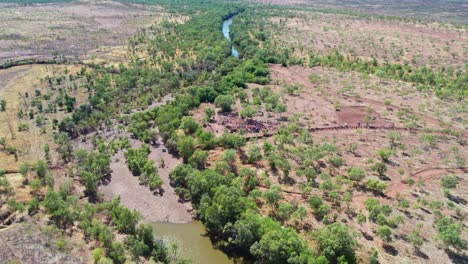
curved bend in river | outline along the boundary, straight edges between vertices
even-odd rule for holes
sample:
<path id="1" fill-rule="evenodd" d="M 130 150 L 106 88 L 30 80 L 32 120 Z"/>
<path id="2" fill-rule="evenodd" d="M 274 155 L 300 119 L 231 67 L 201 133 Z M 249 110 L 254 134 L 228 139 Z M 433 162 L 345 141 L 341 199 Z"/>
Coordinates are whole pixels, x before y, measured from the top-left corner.
<path id="1" fill-rule="evenodd" d="M 231 42 L 230 33 L 230 25 L 231 27 L 233 17 L 231 17 L 228 19 L 223 21 L 222 32 L 225 38 Z M 231 45 L 231 55 L 237 58 L 239 58 L 239 53 L 235 47 L 233 46 L 235 45 Z"/>

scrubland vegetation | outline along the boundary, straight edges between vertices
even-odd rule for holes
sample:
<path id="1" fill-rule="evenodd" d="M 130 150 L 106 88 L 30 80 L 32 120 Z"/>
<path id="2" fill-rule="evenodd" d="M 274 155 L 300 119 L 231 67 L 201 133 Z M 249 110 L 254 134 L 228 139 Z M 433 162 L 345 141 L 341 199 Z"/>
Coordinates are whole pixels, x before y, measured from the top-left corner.
<path id="1" fill-rule="evenodd" d="M 145 223 L 142 213 L 120 204 L 124 197 L 105 198 L 101 191 L 122 172 L 111 170 L 112 164 L 121 164 L 159 199 L 166 199 L 173 190 L 181 202 L 192 204 L 196 218 L 202 221 L 215 246 L 236 260 L 257 263 L 462 263 L 466 257 L 467 236 L 465 227 L 467 158 L 466 111 L 467 75 L 459 44 L 452 44 L 461 53 L 438 65 L 434 62 L 447 57 L 436 54 L 409 62 L 406 55 L 389 58 L 387 52 L 392 53 L 384 38 L 375 50 L 384 49 L 384 54 L 363 53 L 342 49 L 353 39 L 356 22 L 390 26 L 387 17 L 358 16 L 350 12 L 271 6 L 235 1 L 135 1 L 139 4 L 156 5 L 166 14 L 164 18 L 138 30 L 128 41 L 124 62 L 92 60 L 78 65 L 54 66 L 32 78 L 26 65 L 23 72 L 12 68 L 5 70 L 17 82 L 23 74 L 24 88 L 0 87 L 0 116 L 2 120 L 0 178 L 0 219 L 7 230 L 23 221 L 45 228 L 53 226 L 59 235 L 49 236 L 57 241 L 53 248 L 67 252 L 81 241 L 85 255 L 73 255 L 83 262 L 106 263 L 146 262 L 187 263 L 175 245 L 154 237 L 151 226 Z M 332 43 L 334 37 L 326 38 L 328 48 L 297 44 L 318 37 L 299 27 L 314 20 L 330 24 L 331 17 L 353 28 L 343 43 Z M 222 21 L 233 17 L 230 44 L 221 33 Z M 410 28 L 421 22 L 406 18 L 396 23 L 403 28 Z M 169 173 L 162 152 L 173 155 L 174 167 Z M 240 60 L 230 55 L 232 43 L 240 50 Z M 39 139 L 28 145 L 17 139 L 21 136 Z M 29 262 L 28 256 L 22 253 L 10 259 Z M 409 36 L 407 49 L 420 45 Z M 451 30 L 466 39 L 465 28 Z M 371 47 L 373 43 L 357 42 L 358 47 Z M 435 32 L 445 31 L 440 25 L 429 28 Z M 161 154 L 154 159 L 154 153 L 162 146 Z M 328 37 L 327 29 L 319 33 Z"/>

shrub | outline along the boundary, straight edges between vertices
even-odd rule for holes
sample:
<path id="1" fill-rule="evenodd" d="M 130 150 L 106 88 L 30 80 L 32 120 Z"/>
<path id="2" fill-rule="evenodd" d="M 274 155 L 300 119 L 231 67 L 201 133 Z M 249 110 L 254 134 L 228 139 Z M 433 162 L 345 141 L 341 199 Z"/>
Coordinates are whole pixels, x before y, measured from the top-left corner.
<path id="1" fill-rule="evenodd" d="M 289 220 L 289 219 L 293 213 L 295 209 L 294 208 L 291 204 L 287 203 L 283 203 L 279 205 L 278 212 L 278 216 L 282 221 L 286 221 Z"/>
<path id="2" fill-rule="evenodd" d="M 47 167 L 46 163 L 44 161 L 40 160 L 34 165 L 34 170 L 39 178 L 44 179 L 46 175 Z"/>
<path id="3" fill-rule="evenodd" d="M 394 153 L 393 150 L 387 148 L 383 148 L 379 150 L 378 150 L 377 154 L 382 161 L 387 162 L 389 161 L 389 159 L 393 154 Z"/>
<path id="4" fill-rule="evenodd" d="M 386 225 L 382 225 L 384 226 L 379 226 L 376 233 L 378 237 L 379 237 L 385 242 L 391 242 L 392 240 L 392 232 L 390 227 Z"/>
<path id="5" fill-rule="evenodd" d="M 372 179 L 369 179 L 366 184 L 369 189 L 376 192 L 383 192 L 383 190 L 385 190 L 387 186 L 387 184 L 381 181 Z"/>
<path id="6" fill-rule="evenodd" d="M 217 107 L 222 108 L 220 109 L 224 112 L 230 112 L 231 110 L 231 108 L 234 103 L 235 102 L 233 97 L 230 95 L 221 95 L 217 96 L 214 102 Z"/>
<path id="7" fill-rule="evenodd" d="M 348 169 L 348 175 L 350 179 L 357 182 L 362 180 L 365 176 L 365 174 L 363 170 L 357 167 L 352 167 Z"/>
<path id="8" fill-rule="evenodd" d="M 447 216 L 442 217 L 436 224 L 437 228 L 437 238 L 442 241 L 443 244 L 448 247 L 451 246 L 458 250 L 462 250 L 466 248 L 466 242 L 461 238 L 462 230 L 462 225 L 459 223 L 455 223 L 453 219 Z"/>
<path id="9" fill-rule="evenodd" d="M 441 185 L 445 188 L 451 189 L 456 187 L 457 186 L 459 182 L 457 178 L 458 177 L 456 177 L 452 175 L 448 175 L 441 178 Z"/>
<path id="10" fill-rule="evenodd" d="M 252 146 L 248 149 L 247 153 L 248 159 L 248 163 L 252 164 L 253 163 L 254 163 L 262 158 L 261 151 L 259 147 L 257 146 Z"/>

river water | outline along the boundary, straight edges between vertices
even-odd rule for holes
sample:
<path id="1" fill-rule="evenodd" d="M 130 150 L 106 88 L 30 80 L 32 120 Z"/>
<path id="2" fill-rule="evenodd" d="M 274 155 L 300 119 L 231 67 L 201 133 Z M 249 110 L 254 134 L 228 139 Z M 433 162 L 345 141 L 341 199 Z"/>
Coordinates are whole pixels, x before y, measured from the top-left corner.
<path id="1" fill-rule="evenodd" d="M 222 28 L 222 32 L 225 38 L 231 42 L 230 33 L 230 27 L 232 23 L 232 17 L 223 22 Z M 235 48 L 233 44 L 231 47 L 231 55 L 237 58 L 239 58 L 239 53 L 236 48 Z"/>
<path id="2" fill-rule="evenodd" d="M 195 264 L 231 264 L 235 262 L 221 251 L 215 248 L 206 233 L 206 229 L 200 221 L 194 221 L 192 222 L 183 224 L 165 223 L 152 223 L 153 231 L 155 238 L 162 239 L 168 242 L 176 242 L 178 247 L 178 252 L 181 257 L 189 259 Z M 222 22 L 222 32 L 225 38 L 231 42 L 230 33 L 230 27 L 232 23 L 232 17 Z M 232 44 L 231 49 L 231 55 L 239 59 L 239 52 Z"/>
<path id="3" fill-rule="evenodd" d="M 200 221 L 194 221 L 186 224 L 156 223 L 151 224 L 153 227 L 153 231 L 155 238 L 162 239 L 167 242 L 176 242 L 178 247 L 178 252 L 180 256 L 191 260 L 193 264 L 230 264 L 234 263 L 233 260 L 229 259 L 222 251 L 214 248 L 209 238 L 206 234 L 206 229 Z"/>

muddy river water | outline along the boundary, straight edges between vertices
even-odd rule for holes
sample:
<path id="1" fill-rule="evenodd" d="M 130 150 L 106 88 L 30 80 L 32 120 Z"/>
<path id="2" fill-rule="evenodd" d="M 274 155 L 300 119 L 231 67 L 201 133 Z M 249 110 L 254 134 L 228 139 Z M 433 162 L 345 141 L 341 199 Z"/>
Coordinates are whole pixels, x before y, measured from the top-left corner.
<path id="1" fill-rule="evenodd" d="M 183 224 L 161 223 L 152 223 L 154 235 L 158 238 L 168 242 L 176 242 L 178 247 L 178 252 L 181 257 L 189 259 L 195 264 L 232 264 L 233 260 L 229 259 L 222 251 L 214 248 L 209 238 L 206 234 L 206 229 L 200 221 L 195 221 Z"/>

